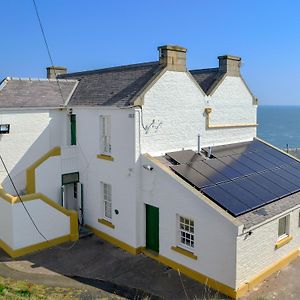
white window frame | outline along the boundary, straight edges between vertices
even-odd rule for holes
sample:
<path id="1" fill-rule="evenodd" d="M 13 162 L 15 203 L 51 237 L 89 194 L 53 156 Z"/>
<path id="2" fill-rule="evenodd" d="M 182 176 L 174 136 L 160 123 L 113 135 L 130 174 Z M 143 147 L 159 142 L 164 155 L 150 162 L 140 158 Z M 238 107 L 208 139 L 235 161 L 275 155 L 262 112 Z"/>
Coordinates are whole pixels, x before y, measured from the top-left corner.
<path id="1" fill-rule="evenodd" d="M 177 217 L 177 246 L 181 248 L 185 249 L 189 251 L 194 251 L 195 243 L 195 224 L 193 219 L 189 217 L 186 217 L 178 214 Z"/>
<path id="2" fill-rule="evenodd" d="M 111 222 L 112 220 L 112 187 L 110 184 L 103 182 L 101 182 L 101 189 L 103 208 L 103 218 L 106 220 Z"/>
<path id="3" fill-rule="evenodd" d="M 284 216 L 280 218 L 279 217 L 278 224 L 278 240 L 284 239 L 285 237 L 289 236 L 290 226 L 290 215 L 285 215 L 287 216 Z M 285 220 L 285 225 L 284 232 L 282 233 L 279 232 L 280 228 L 280 224 L 281 220 Z"/>
<path id="4" fill-rule="evenodd" d="M 100 118 L 100 145 L 101 153 L 110 155 L 111 153 L 111 116 L 109 115 L 101 115 Z"/>

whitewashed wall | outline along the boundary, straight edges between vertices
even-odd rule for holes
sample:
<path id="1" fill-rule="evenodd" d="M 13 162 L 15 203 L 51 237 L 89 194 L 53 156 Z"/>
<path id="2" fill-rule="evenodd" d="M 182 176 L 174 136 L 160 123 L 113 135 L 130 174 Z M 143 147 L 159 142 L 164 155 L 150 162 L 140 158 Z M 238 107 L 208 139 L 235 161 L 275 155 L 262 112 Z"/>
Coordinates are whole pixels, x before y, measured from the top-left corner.
<path id="1" fill-rule="evenodd" d="M 149 131 L 145 131 L 141 125 L 141 152 L 144 153 L 160 154 L 169 151 L 179 150 L 183 148 L 197 148 L 197 135 L 203 131 L 204 122 L 201 116 L 204 103 L 206 98 L 195 82 L 191 80 L 187 73 L 183 72 L 166 71 L 162 76 L 150 89 L 144 96 L 143 117 L 144 126 L 148 126 L 155 120 L 154 127 L 150 127 Z"/>
<path id="2" fill-rule="evenodd" d="M 280 216 L 284 216 L 290 213 L 290 234 L 293 238 L 290 242 L 280 248 L 275 250 L 275 245 L 278 238 L 278 216 L 272 219 L 265 224 L 253 230 L 251 235 L 249 236 L 242 235 L 238 237 L 237 242 L 237 287 L 247 282 L 256 275 L 279 260 L 283 258 L 295 250 L 299 249 L 300 245 L 300 228 L 298 227 L 299 215 L 299 206 L 292 211 L 288 211 Z"/>
<path id="3" fill-rule="evenodd" d="M 64 214 L 41 200 L 33 200 L 24 202 L 30 214 L 34 220 L 39 229 L 48 240 L 68 235 L 70 234 L 70 217 Z M 13 218 L 12 216 L 13 224 L 13 249 L 17 249 L 42 242 L 46 242 L 45 241 L 42 236 L 37 232 L 25 211 L 21 203 L 18 203 L 12 206 L 13 210 Z"/>
<path id="4" fill-rule="evenodd" d="M 13 227 L 12 212 L 12 208 L 11 204 L 1 198 L 0 199 L 0 240 L 4 241 L 5 243 L 11 247 L 13 247 Z"/>
<path id="5" fill-rule="evenodd" d="M 247 124 L 256 124 L 257 105 L 254 105 L 252 96 L 240 77 L 231 77 L 227 76 L 209 99 L 207 107 L 211 107 L 212 111 L 210 115 L 210 121 L 211 125 L 224 125 Z M 252 139 L 256 136 L 256 127 L 239 127 L 237 128 L 207 129 L 203 135 L 203 144 L 207 146 L 219 145 L 245 141 L 248 141 Z"/>
<path id="6" fill-rule="evenodd" d="M 213 110 L 211 114 L 211 125 L 230 125 L 250 123 L 256 123 L 256 105 L 253 105 L 253 100 L 251 95 L 242 81 L 239 77 L 226 77 L 212 96 L 207 96 L 202 92 L 194 81 L 184 72 L 167 71 L 150 89 L 144 96 L 143 116 L 144 126 L 150 126 L 155 119 L 155 121 L 148 131 L 141 127 L 141 152 L 157 155 L 170 151 L 185 149 L 197 149 L 197 135 L 201 134 L 201 147 L 232 143 L 251 140 L 256 134 L 256 127 L 242 128 L 216 129 L 206 129 L 206 116 L 204 112 L 206 107 L 211 107 Z"/>
<path id="7" fill-rule="evenodd" d="M 25 190 L 25 170 L 33 163 L 52 148 L 60 145 L 64 143 L 65 125 L 66 114 L 62 111 L 54 110 L 39 110 L 19 109 L 17 110 L 1 110 L 0 119 L 1 122 L 10 124 L 10 133 L 1 136 L 0 143 L 1 154 L 10 172 L 19 191 Z M 7 177 L 4 169 L 2 165 L 0 165 L 0 181 L 9 193 L 15 194 L 15 192 Z"/>
<path id="8" fill-rule="evenodd" d="M 136 223 L 137 206 L 136 187 L 136 171 L 139 167 L 136 165 L 135 148 L 135 118 L 129 117 L 130 114 L 134 116 L 134 111 L 130 109 L 90 108 L 78 108 L 74 107 L 72 112 L 76 114 L 77 122 L 77 141 L 78 153 L 80 160 L 80 180 L 83 184 L 84 196 L 84 213 L 85 223 L 114 237 L 134 247 L 137 245 L 137 230 L 139 230 Z M 97 158 L 97 154 L 101 154 L 100 147 L 100 115 L 111 115 L 111 139 L 112 151 L 111 155 L 115 161 L 109 161 Z M 113 209 L 112 222 L 115 226 L 114 230 L 98 222 L 104 215 L 103 204 L 100 186 L 101 181 L 112 185 L 112 205 Z M 118 215 L 114 212 L 115 208 L 119 211 Z"/>
<path id="9" fill-rule="evenodd" d="M 235 288 L 236 277 L 236 237 L 238 233 L 239 227 L 230 220 L 231 217 L 224 217 L 220 212 L 220 208 L 216 210 L 202 200 L 196 195 L 190 189 L 179 183 L 175 179 L 146 158 L 143 158 L 143 164 L 150 165 L 154 167 L 153 171 L 142 170 L 142 198 L 144 203 L 159 207 L 159 233 L 160 247 L 159 251 L 160 255 L 164 256 L 233 288 Z M 176 215 L 178 214 L 193 219 L 195 226 L 195 245 L 194 254 L 198 256 L 198 260 L 194 260 L 171 250 L 171 246 L 176 246 L 177 234 Z M 141 237 L 142 245 L 145 245 L 145 205 L 139 225 Z"/>
<path id="10" fill-rule="evenodd" d="M 61 187 L 62 183 L 61 176 L 61 156 L 55 156 L 49 158 L 36 168 L 35 172 L 36 192 L 39 193 L 43 193 L 44 195 L 60 204 L 61 204 Z"/>

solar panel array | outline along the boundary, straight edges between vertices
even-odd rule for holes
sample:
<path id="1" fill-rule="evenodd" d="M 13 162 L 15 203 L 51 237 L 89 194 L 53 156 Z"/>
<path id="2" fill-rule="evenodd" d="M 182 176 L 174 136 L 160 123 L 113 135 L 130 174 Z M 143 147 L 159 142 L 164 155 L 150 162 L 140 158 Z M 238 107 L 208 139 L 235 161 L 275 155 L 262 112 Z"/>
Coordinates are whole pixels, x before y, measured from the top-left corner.
<path id="1" fill-rule="evenodd" d="M 254 140 L 250 142 L 214 147 L 212 150 L 212 158 L 207 158 L 190 150 L 167 153 L 166 156 L 178 164 L 170 166 L 173 171 L 207 196 L 212 200 L 234 216 L 238 216 L 245 213 L 289 195 L 300 190 L 300 162 L 258 140 Z M 208 153 L 209 149 L 203 148 L 204 152 Z"/>

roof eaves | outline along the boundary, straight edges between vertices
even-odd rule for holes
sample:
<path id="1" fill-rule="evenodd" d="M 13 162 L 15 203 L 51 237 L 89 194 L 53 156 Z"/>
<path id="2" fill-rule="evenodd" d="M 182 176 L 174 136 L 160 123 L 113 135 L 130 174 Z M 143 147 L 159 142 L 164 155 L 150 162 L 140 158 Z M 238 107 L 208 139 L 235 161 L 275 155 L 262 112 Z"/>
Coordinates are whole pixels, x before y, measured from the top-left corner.
<path id="1" fill-rule="evenodd" d="M 11 77 L 7 77 L 3 79 L 0 83 L 0 91 L 4 88 L 8 80 L 9 82 L 10 78 Z"/>
<path id="2" fill-rule="evenodd" d="M 218 78 L 214 82 L 211 87 L 207 90 L 206 94 L 210 96 L 214 95 L 213 94 L 224 80 L 226 78 L 227 74 L 225 72 L 223 73 L 220 72 L 220 74 Z"/>
<path id="3" fill-rule="evenodd" d="M 157 70 L 157 71 L 152 77 L 143 87 L 140 91 L 138 91 L 136 95 L 131 99 L 131 106 L 140 106 L 140 107 L 144 105 L 144 97 L 145 95 L 154 84 L 161 78 L 164 73 L 168 70 L 166 66 L 162 66 L 160 70 Z"/>
<path id="4" fill-rule="evenodd" d="M 75 83 L 75 84 L 73 88 L 69 94 L 69 95 L 63 106 L 65 106 L 65 108 L 68 104 L 78 85 L 79 84 L 79 80 L 71 80 L 76 82 Z"/>

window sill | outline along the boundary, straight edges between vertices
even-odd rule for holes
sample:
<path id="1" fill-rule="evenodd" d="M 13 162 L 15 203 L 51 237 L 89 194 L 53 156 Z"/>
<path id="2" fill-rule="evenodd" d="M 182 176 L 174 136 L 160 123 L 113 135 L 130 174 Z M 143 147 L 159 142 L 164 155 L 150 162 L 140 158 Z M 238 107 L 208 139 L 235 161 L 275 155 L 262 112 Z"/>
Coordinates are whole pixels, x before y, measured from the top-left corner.
<path id="1" fill-rule="evenodd" d="M 98 222 L 104 225 L 113 229 L 115 229 L 115 225 L 114 225 L 110 222 L 104 219 L 98 219 Z"/>
<path id="2" fill-rule="evenodd" d="M 97 158 L 106 160 L 110 161 L 114 161 L 114 158 L 112 156 L 104 154 L 97 154 Z"/>
<path id="3" fill-rule="evenodd" d="M 292 236 L 288 236 L 276 242 L 275 247 L 275 249 L 279 249 L 280 248 L 291 241 L 293 239 Z"/>
<path id="4" fill-rule="evenodd" d="M 197 256 L 193 254 L 193 253 L 189 251 L 184 249 L 177 246 L 176 247 L 172 246 L 171 249 L 176 252 L 186 256 L 192 259 L 197 260 Z"/>

